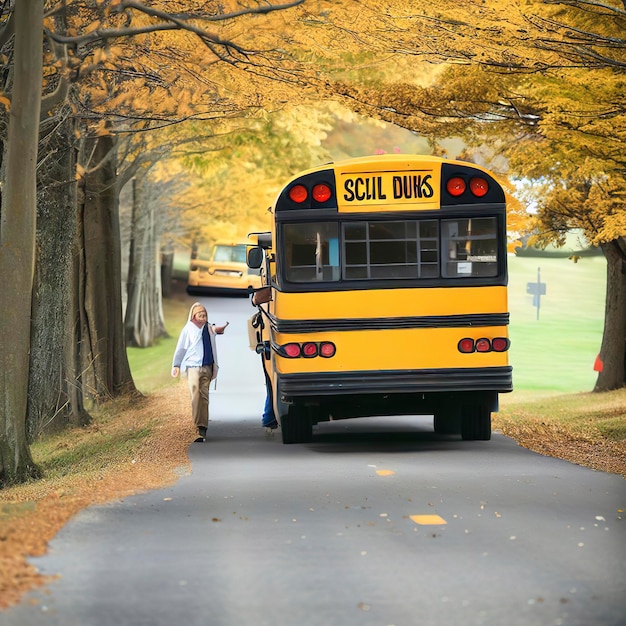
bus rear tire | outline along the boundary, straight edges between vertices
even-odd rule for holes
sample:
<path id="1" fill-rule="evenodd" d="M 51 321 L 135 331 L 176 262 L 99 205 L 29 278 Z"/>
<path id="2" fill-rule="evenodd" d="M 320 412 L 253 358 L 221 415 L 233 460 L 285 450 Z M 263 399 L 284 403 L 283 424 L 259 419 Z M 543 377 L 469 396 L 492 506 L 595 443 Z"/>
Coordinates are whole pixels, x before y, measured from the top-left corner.
<path id="1" fill-rule="evenodd" d="M 434 414 L 433 419 L 434 432 L 437 434 L 448 435 L 459 435 L 462 431 L 462 423 L 461 416 L 457 408 L 456 413 L 452 410 L 447 410 L 443 411 L 439 411 Z"/>
<path id="2" fill-rule="evenodd" d="M 463 406 L 462 413 L 461 434 L 463 440 L 491 440 L 491 411 L 488 406 L 480 405 Z"/>
<path id="3" fill-rule="evenodd" d="M 281 418 L 281 431 L 283 444 L 308 443 L 312 441 L 313 435 L 313 427 L 311 418 L 306 407 L 299 407 L 295 404 L 289 406 L 288 413 Z"/>

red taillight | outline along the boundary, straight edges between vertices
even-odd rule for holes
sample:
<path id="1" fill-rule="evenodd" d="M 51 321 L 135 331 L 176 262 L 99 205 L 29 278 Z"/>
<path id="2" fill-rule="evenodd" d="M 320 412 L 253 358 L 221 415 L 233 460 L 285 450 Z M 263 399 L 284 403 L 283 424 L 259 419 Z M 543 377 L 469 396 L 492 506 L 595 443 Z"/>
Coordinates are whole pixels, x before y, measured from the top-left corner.
<path id="1" fill-rule="evenodd" d="M 313 358 L 319 356 L 326 358 L 329 358 L 334 356 L 336 352 L 336 346 L 331 342 L 323 342 L 319 343 L 315 342 L 306 342 L 302 344 L 296 343 L 290 343 L 278 348 L 277 352 L 282 356 L 289 358 L 298 358 L 302 357 L 307 358 Z"/>
<path id="2" fill-rule="evenodd" d="M 469 338 L 465 338 L 459 341 L 458 346 L 458 350 L 463 353 L 470 353 L 475 352 L 484 353 L 492 351 L 497 352 L 504 352 L 508 350 L 510 346 L 510 339 L 502 337 L 498 337 L 491 340 L 487 338 L 482 338 L 475 340 Z"/>
<path id="3" fill-rule="evenodd" d="M 294 202 L 299 204 L 305 201 L 308 196 L 308 192 L 305 186 L 298 184 L 300 185 L 295 185 L 290 189 L 288 194 L 290 199 Z"/>
<path id="4" fill-rule="evenodd" d="M 474 350 L 474 340 L 470 338 L 465 338 L 460 340 L 458 344 L 458 350 L 462 353 L 472 353 Z"/>
<path id="5" fill-rule="evenodd" d="M 296 358 L 301 356 L 301 348 L 299 344 L 295 343 L 290 343 L 292 344 L 287 344 L 283 346 L 283 350 L 286 356 L 292 358 Z"/>
<path id="6" fill-rule="evenodd" d="M 309 358 L 317 356 L 318 352 L 318 347 L 316 343 L 309 342 L 302 345 L 302 356 Z"/>
<path id="7" fill-rule="evenodd" d="M 330 199 L 332 192 L 331 188 L 325 184 L 321 183 L 315 185 L 312 190 L 312 195 L 313 199 L 317 202 L 323 203 Z"/>
<path id="8" fill-rule="evenodd" d="M 477 352 L 482 352 L 482 353 L 491 351 L 491 342 L 486 338 L 481 338 L 476 341 L 476 345 L 475 348 Z"/>
<path id="9" fill-rule="evenodd" d="M 327 358 L 334 356 L 336 349 L 335 344 L 328 342 L 323 342 L 320 346 L 320 356 Z"/>
<path id="10" fill-rule="evenodd" d="M 455 197 L 462 195 L 466 189 L 466 184 L 463 178 L 459 177 L 453 177 L 448 180 L 446 184 L 446 188 L 449 194 Z"/>
<path id="11" fill-rule="evenodd" d="M 492 339 L 492 347 L 495 352 L 502 352 L 507 351 L 510 345 L 510 342 L 508 338 L 499 337 Z"/>
<path id="12" fill-rule="evenodd" d="M 470 180 L 469 184 L 470 190 L 474 196 L 478 197 L 482 197 L 486 195 L 489 189 L 489 185 L 486 179 L 475 177 Z"/>

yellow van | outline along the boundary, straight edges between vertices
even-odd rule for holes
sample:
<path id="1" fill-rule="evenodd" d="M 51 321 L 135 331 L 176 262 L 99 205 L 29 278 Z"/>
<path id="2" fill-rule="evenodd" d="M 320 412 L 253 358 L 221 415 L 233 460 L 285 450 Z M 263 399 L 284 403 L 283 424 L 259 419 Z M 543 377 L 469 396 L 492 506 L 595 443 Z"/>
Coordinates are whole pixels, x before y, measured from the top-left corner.
<path id="1" fill-rule="evenodd" d="M 212 247 L 208 254 L 199 253 L 196 257 L 191 259 L 188 280 L 187 293 L 192 294 L 204 294 L 217 293 L 248 294 L 251 289 L 255 289 L 261 286 L 260 270 L 249 268 L 246 263 L 247 245 L 234 243 L 219 242 Z"/>

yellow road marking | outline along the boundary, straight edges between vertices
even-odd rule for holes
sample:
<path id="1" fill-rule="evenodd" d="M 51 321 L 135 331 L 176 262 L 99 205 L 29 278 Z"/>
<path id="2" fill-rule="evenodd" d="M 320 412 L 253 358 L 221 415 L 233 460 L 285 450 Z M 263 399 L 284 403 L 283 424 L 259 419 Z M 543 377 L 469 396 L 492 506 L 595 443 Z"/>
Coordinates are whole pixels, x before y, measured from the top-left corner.
<path id="1" fill-rule="evenodd" d="M 442 518 L 438 515 L 431 514 L 429 515 L 411 515 L 410 519 L 417 524 L 422 525 L 444 525 L 448 523 Z"/>
<path id="2" fill-rule="evenodd" d="M 380 476 L 390 476 L 395 474 L 395 472 L 391 470 L 377 470 L 376 473 Z"/>

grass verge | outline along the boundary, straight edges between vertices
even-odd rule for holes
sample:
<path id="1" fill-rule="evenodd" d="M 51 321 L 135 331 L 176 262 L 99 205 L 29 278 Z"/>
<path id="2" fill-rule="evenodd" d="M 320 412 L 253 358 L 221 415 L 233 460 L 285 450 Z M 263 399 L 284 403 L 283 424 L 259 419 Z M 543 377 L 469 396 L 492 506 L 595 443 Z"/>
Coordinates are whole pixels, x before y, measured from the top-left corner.
<path id="1" fill-rule="evenodd" d="M 597 470 L 619 474 L 626 477 L 626 388 L 601 394 L 587 393 L 548 396 L 532 400 L 528 395 L 519 402 L 513 394 L 504 401 L 499 412 L 493 415 L 493 428 L 512 438 L 524 447 L 538 453 L 559 458 Z"/>
<path id="2" fill-rule="evenodd" d="M 188 416 L 188 392 L 183 384 L 157 392 L 147 397 L 115 400 L 93 413 L 93 423 L 86 427 L 72 429 L 36 442 L 30 447 L 34 460 L 44 471 L 44 479 L 0 490 L 0 610 L 20 601 L 24 593 L 48 582 L 26 559 L 46 553 L 48 543 L 71 517 L 87 506 L 116 500 L 137 492 L 163 487 L 174 482 L 180 474 L 191 471 L 187 451 L 195 433 Z"/>
<path id="3" fill-rule="evenodd" d="M 190 305 L 195 301 L 184 292 L 184 284 L 178 284 L 175 289 L 175 293 L 169 298 L 163 300 L 163 307 L 165 323 L 168 336 L 158 339 L 155 345 L 149 348 L 127 348 L 127 352 L 135 385 L 143 393 L 151 393 L 156 390 L 171 386 L 177 382 L 170 375 L 170 368 L 179 333 L 186 319 Z"/>

